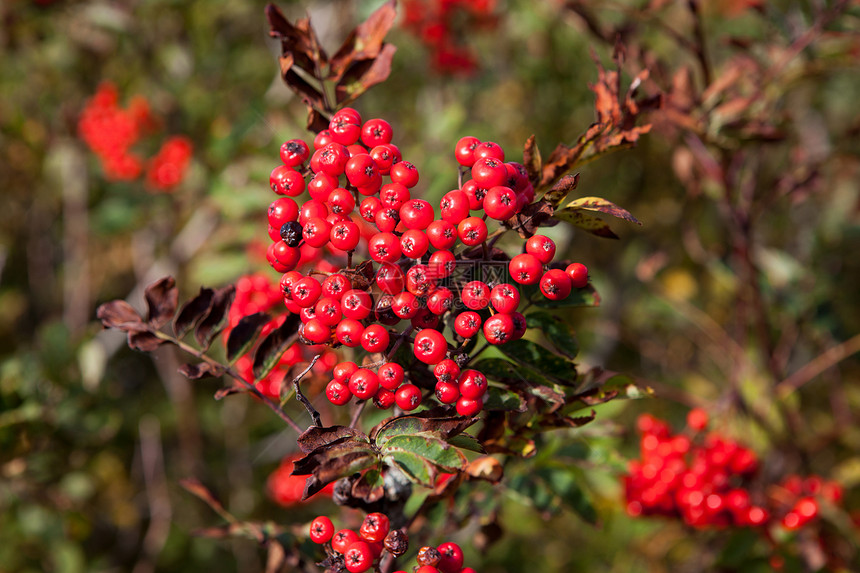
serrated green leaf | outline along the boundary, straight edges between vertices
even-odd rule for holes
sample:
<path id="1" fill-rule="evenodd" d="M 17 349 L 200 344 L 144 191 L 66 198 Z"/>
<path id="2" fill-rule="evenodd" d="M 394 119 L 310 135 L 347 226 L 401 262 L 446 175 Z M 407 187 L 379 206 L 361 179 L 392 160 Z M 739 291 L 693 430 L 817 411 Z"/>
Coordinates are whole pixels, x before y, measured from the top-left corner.
<path id="1" fill-rule="evenodd" d="M 462 433 L 449 439 L 448 443 L 454 447 L 479 453 L 485 453 L 485 450 L 479 441 L 474 437 L 466 433 Z"/>
<path id="2" fill-rule="evenodd" d="M 383 456 L 395 451 L 402 451 L 411 453 L 424 459 L 436 466 L 447 471 L 460 471 L 466 463 L 466 457 L 458 450 L 442 440 L 424 437 L 403 435 L 390 438 L 381 450 Z"/>
<path id="3" fill-rule="evenodd" d="M 515 392 L 493 386 L 488 387 L 487 395 L 484 400 L 484 408 L 487 410 L 524 412 L 526 409 L 525 401 Z"/>
<path id="4" fill-rule="evenodd" d="M 559 318 L 546 312 L 538 311 L 527 315 L 526 320 L 529 327 L 537 328 L 543 331 L 547 339 L 559 353 L 571 359 L 575 358 L 578 353 L 578 342 L 574 333 L 568 324 Z"/>
<path id="5" fill-rule="evenodd" d="M 383 457 L 383 463 L 399 468 L 411 481 L 431 488 L 434 475 L 434 469 L 427 460 L 410 452 L 398 450 L 393 450 Z"/>

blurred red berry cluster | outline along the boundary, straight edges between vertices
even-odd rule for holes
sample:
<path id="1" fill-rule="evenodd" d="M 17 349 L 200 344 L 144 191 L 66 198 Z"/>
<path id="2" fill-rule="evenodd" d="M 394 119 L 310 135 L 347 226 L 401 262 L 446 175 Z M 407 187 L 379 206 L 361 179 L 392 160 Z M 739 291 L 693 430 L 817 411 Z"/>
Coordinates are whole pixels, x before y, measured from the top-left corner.
<path id="1" fill-rule="evenodd" d="M 103 82 L 88 102 L 79 117 L 78 126 L 79 136 L 98 157 L 107 178 L 113 181 L 130 181 L 139 178 L 146 169 L 147 188 L 154 191 L 167 192 L 174 188 L 184 177 L 190 162 L 193 146 L 188 138 L 181 136 L 173 136 L 166 139 L 157 154 L 148 160 L 133 152 L 132 148 L 144 134 L 154 130 L 156 124 L 147 101 L 142 96 L 134 96 L 126 108 L 119 106 L 119 95 L 116 86 L 109 82 Z"/>
<path id="2" fill-rule="evenodd" d="M 235 297 L 228 315 L 228 325 L 225 331 L 225 341 L 229 337 L 229 333 L 243 317 L 260 312 L 280 311 L 283 295 L 278 284 L 271 281 L 262 272 L 256 274 L 240 277 L 236 283 Z M 292 345 L 284 352 L 274 370 L 265 378 L 254 383 L 263 394 L 272 398 L 279 398 L 282 382 L 292 367 L 299 363 L 309 361 L 319 348 L 311 347 L 296 343 Z M 314 372 L 321 373 L 330 371 L 338 359 L 337 353 L 329 349 L 325 349 L 314 367 Z M 239 358 L 235 365 L 237 372 L 247 380 L 253 380 L 253 362 L 251 356 L 247 354 Z M 264 325 L 259 336 L 264 337 L 283 323 L 287 314 L 280 314 Z"/>
<path id="3" fill-rule="evenodd" d="M 269 497 L 281 506 L 288 507 L 302 502 L 302 496 L 305 488 L 306 476 L 292 476 L 294 462 L 303 456 L 297 453 L 285 457 L 275 471 L 270 474 L 266 484 Z M 316 499 L 322 497 L 331 497 L 334 484 L 330 484 L 311 498 Z"/>
<path id="4" fill-rule="evenodd" d="M 667 423 L 647 414 L 639 418 L 641 459 L 632 461 L 624 481 L 628 514 L 633 516 L 660 515 L 680 518 L 688 525 L 699 528 L 715 526 L 753 527 L 758 526 L 766 528 L 777 525 L 789 530 L 799 529 L 818 516 L 819 500 L 837 504 L 842 498 L 842 488 L 835 482 L 823 480 L 815 476 L 804 479 L 793 475 L 780 484 L 771 486 L 766 492 L 752 486 L 752 479 L 759 469 L 759 460 L 753 451 L 730 439 L 713 432 L 704 433 L 709 418 L 702 409 L 692 409 L 688 415 L 688 427 L 693 437 L 672 433 Z"/>
<path id="5" fill-rule="evenodd" d="M 405 19 L 404 24 L 406 28 L 416 35 L 431 52 L 433 66 L 439 73 L 455 75 L 459 74 L 468 75 L 474 73 L 478 67 L 478 60 L 465 41 L 477 31 L 492 29 L 497 23 L 498 16 L 494 13 L 496 6 L 495 0 L 407 0 L 404 4 Z"/>

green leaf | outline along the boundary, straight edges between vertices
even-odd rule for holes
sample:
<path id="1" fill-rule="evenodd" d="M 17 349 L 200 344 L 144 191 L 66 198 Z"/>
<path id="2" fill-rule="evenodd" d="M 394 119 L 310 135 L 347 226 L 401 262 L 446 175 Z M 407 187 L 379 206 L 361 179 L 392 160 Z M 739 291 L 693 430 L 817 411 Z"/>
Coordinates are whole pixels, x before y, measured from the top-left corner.
<path id="1" fill-rule="evenodd" d="M 561 319 L 546 312 L 539 311 L 531 313 L 525 317 L 529 327 L 537 328 L 543 331 L 548 340 L 559 353 L 571 359 L 575 358 L 578 352 L 578 342 L 574 333 L 567 323 Z"/>
<path id="2" fill-rule="evenodd" d="M 577 374 L 573 363 L 559 357 L 548 350 L 531 341 L 521 339 L 497 346 L 499 350 L 519 365 L 538 372 L 553 381 L 563 385 L 573 385 L 576 381 Z"/>
<path id="3" fill-rule="evenodd" d="M 635 218 L 630 212 L 603 198 L 597 197 L 582 197 L 572 201 L 565 206 L 564 209 L 573 211 L 582 210 L 594 211 L 608 214 L 621 219 L 641 225 L 643 224 Z"/>
<path id="4" fill-rule="evenodd" d="M 476 452 L 479 453 L 486 453 L 485 450 L 479 441 L 474 437 L 466 433 L 462 433 L 449 439 L 448 443 L 453 446 L 458 448 Z"/>
<path id="5" fill-rule="evenodd" d="M 557 207 L 568 195 L 571 191 L 575 190 L 578 184 L 579 173 L 570 175 L 566 175 L 553 185 L 551 189 L 544 194 L 543 199 L 547 201 L 555 207 Z"/>
<path id="6" fill-rule="evenodd" d="M 384 456 L 396 451 L 408 452 L 425 459 L 432 464 L 447 471 L 458 471 L 462 469 L 467 461 L 464 455 L 458 450 L 442 440 L 417 436 L 404 436 L 392 437 L 380 451 Z"/>
<path id="7" fill-rule="evenodd" d="M 593 525 L 597 523 L 597 512 L 576 479 L 575 473 L 568 468 L 540 468 L 537 473 L 559 497 L 562 503 L 574 511 L 587 522 Z"/>
<path id="8" fill-rule="evenodd" d="M 484 400 L 484 408 L 488 410 L 525 412 L 526 408 L 525 401 L 515 392 L 493 386 L 488 387 L 487 395 Z"/>
<path id="9" fill-rule="evenodd" d="M 411 481 L 429 487 L 433 487 L 433 480 L 435 476 L 435 471 L 431 464 L 425 459 L 410 452 L 398 450 L 393 450 L 383 457 L 383 463 L 399 468 Z"/>
<path id="10" fill-rule="evenodd" d="M 448 415 L 436 415 L 442 410 L 434 409 L 414 414 L 389 418 L 377 425 L 371 432 L 370 437 L 380 448 L 387 441 L 396 436 L 419 436 L 446 441 L 459 434 L 477 421 L 477 417 L 468 418 Z"/>

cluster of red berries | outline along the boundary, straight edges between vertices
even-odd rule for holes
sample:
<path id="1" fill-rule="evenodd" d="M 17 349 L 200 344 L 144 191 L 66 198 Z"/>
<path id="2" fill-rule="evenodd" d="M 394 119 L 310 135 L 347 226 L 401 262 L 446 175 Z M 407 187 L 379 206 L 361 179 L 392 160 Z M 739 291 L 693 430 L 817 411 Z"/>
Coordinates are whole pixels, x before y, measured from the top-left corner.
<path id="1" fill-rule="evenodd" d="M 495 0 L 407 0 L 404 4 L 404 24 L 407 29 L 413 32 L 430 51 L 433 67 L 440 73 L 470 75 L 478 69 L 478 62 L 472 51 L 461 38 L 467 38 L 483 29 L 490 29 L 496 26 L 497 20 L 495 13 L 496 4 Z"/>
<path id="2" fill-rule="evenodd" d="M 187 171 L 193 148 L 191 142 L 186 137 L 176 136 L 168 138 L 154 157 L 147 161 L 131 151 L 132 146 L 139 140 L 142 134 L 153 129 L 155 125 L 147 100 L 139 96 L 134 97 L 125 109 L 119 106 L 118 89 L 112 83 L 106 82 L 101 84 L 82 112 L 78 122 L 78 131 L 81 138 L 99 158 L 107 178 L 111 180 L 124 181 L 134 180 L 141 176 L 145 168 L 148 188 L 159 191 L 169 191 L 181 181 Z"/>
<path id="3" fill-rule="evenodd" d="M 383 354 L 408 339 L 417 360 L 432 367 L 437 380 L 435 396 L 444 404 L 454 404 L 462 416 L 480 412 L 487 387 L 486 378 L 475 370 L 461 369 L 469 359 L 442 334 L 446 317 L 455 339 L 469 340 L 481 333 L 490 344 L 503 344 L 524 336 L 526 319 L 519 311 L 521 285 L 537 285 L 545 297 L 560 301 L 588 283 L 587 267 L 576 262 L 565 269 L 543 270 L 554 259 L 556 246 L 550 238 L 537 234 L 526 241 L 524 252 L 501 264 L 507 280 L 463 275 L 457 270 L 483 271 L 481 253 L 489 252 L 487 219 L 505 222 L 534 199 L 535 192 L 522 165 L 506 161 L 500 145 L 464 136 L 455 147 L 456 160 L 472 177 L 441 199 L 438 213 L 430 202 L 411 196 L 420 176 L 414 165 L 402 159 L 399 149 L 392 143 L 393 129 L 384 119 L 361 120 L 359 112 L 346 107 L 333 115 L 329 128 L 315 137 L 313 154 L 304 140 L 289 140 L 280 147 L 281 163 L 270 174 L 270 187 L 280 196 L 268 208 L 268 233 L 272 241 L 266 259 L 282 276 L 280 282 L 286 308 L 302 318 L 301 334 L 306 344 L 337 344 Z M 332 404 L 344 405 L 354 396 L 386 409 L 394 404 L 407 411 L 421 404 L 422 392 L 415 384 L 404 383 L 404 369 L 384 358 L 378 371 L 349 362 L 339 365 L 326 393 Z M 348 261 L 346 267 L 332 272 L 320 268 L 304 273 L 297 270 L 307 245 Z M 307 191 L 311 198 L 299 206 L 293 198 Z M 405 331 L 388 330 L 403 320 L 411 323 Z M 370 258 L 353 267 L 356 252 Z M 454 254 L 460 242 L 465 248 Z"/>
<path id="4" fill-rule="evenodd" d="M 748 488 L 749 480 L 758 470 L 759 462 L 755 453 L 732 440 L 714 433 L 705 434 L 701 441 L 693 441 L 685 434 L 673 434 L 665 422 L 646 414 L 639 418 L 641 460 L 632 461 L 624 481 L 628 513 L 632 516 L 657 515 L 679 517 L 692 527 L 725 526 L 745 527 L 768 526 L 778 523 L 788 529 L 798 529 L 818 515 L 817 495 L 824 496 L 828 501 L 835 502 L 841 498 L 841 489 L 836 483 L 814 478 L 803 479 L 792 477 L 768 495 L 756 495 Z M 708 422 L 707 412 L 697 408 L 688 412 L 687 426 L 694 434 L 704 431 Z"/>
<path id="5" fill-rule="evenodd" d="M 371 513 L 366 516 L 357 532 L 350 529 L 343 529 L 336 531 L 332 522 L 327 516 L 318 516 L 311 522 L 309 530 L 310 538 L 314 543 L 324 544 L 329 558 L 323 562 L 330 570 L 345 570 L 351 573 L 362 573 L 371 569 L 381 558 L 386 551 L 397 558 L 408 551 L 408 537 L 404 530 L 398 529 L 391 529 L 388 517 L 381 513 Z M 463 566 L 464 558 L 462 550 L 458 544 L 451 542 L 446 542 L 437 547 L 427 546 L 420 548 L 416 557 L 417 565 L 414 569 L 414 573 L 475 573 L 474 569 Z M 401 570 L 394 573 L 406 573 Z"/>
<path id="6" fill-rule="evenodd" d="M 289 507 L 303 502 L 302 498 L 306 483 L 306 477 L 292 475 L 295 461 L 304 456 L 300 454 L 291 454 L 282 459 L 278 468 L 269 475 L 267 482 L 267 490 L 269 497 L 281 506 Z M 312 501 L 321 497 L 331 497 L 334 489 L 334 482 L 313 495 L 308 501 Z"/>
<path id="7" fill-rule="evenodd" d="M 243 317 L 259 312 L 269 311 L 280 307 L 284 297 L 279 286 L 261 273 L 241 277 L 237 280 L 234 300 L 228 314 L 228 322 L 225 332 L 224 341 L 228 338 L 230 332 Z M 292 366 L 308 360 L 320 350 L 322 354 L 314 367 L 314 371 L 320 374 L 331 371 L 338 359 L 337 353 L 329 349 L 309 347 L 297 343 L 288 347 L 279 360 L 277 365 L 268 376 L 255 382 L 256 387 L 265 395 L 274 398 L 279 398 L 281 385 Z M 240 376 L 247 380 L 253 380 L 253 361 L 249 354 L 240 357 L 236 362 L 235 367 Z M 287 316 L 281 313 L 263 326 L 259 335 L 261 339 L 281 325 Z"/>

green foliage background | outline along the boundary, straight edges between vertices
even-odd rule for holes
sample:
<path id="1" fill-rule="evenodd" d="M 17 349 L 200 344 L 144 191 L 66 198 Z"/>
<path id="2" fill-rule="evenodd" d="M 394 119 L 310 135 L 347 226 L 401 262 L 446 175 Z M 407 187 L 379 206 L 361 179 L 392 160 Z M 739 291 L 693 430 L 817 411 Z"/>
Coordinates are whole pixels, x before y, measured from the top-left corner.
<path id="1" fill-rule="evenodd" d="M 293 526 L 331 508 L 322 503 L 284 510 L 265 497 L 264 479 L 296 444 L 288 429 L 247 396 L 214 402 L 212 382 L 187 383 L 175 373 L 180 360 L 167 349 L 150 356 L 129 352 L 117 333 L 102 333 L 93 316 L 98 303 L 120 297 L 140 307 L 141 285 L 172 272 L 188 297 L 202 284 L 218 286 L 255 270 L 275 274 L 247 250 L 251 240 L 266 241 L 263 213 L 271 198 L 267 179 L 283 140 L 304 136 L 304 107 L 277 78 L 277 46 L 267 36 L 264 2 L 155 1 L 7 2 L 0 7 L 0 182 L 0 571 L 259 571 L 262 559 L 251 542 L 203 540 L 191 532 L 217 523 L 217 517 L 177 486 L 179 478 L 196 476 L 214 488 L 235 515 Z M 764 459 L 764 476 L 774 481 L 791 472 L 817 473 L 844 483 L 847 509 L 856 509 L 860 464 L 858 361 L 850 356 L 834 362 L 783 399 L 774 397 L 774 374 L 748 293 L 750 278 L 738 261 L 733 228 L 719 186 L 697 174 L 696 190 L 677 176 L 685 142 L 670 126 L 658 124 L 637 146 L 583 167 L 578 192 L 606 197 L 637 215 L 643 227 L 613 225 L 621 240 L 610 242 L 558 227 L 550 231 L 567 257 L 587 264 L 604 303 L 597 309 L 564 311 L 578 332 L 581 363 L 623 372 L 656 389 L 657 399 L 601 406 L 597 421 L 584 429 L 540 439 L 537 458 L 507 467 L 514 482 L 534 469 L 577 461 L 574 478 L 594 501 L 600 526 L 589 525 L 562 498 L 541 502 L 512 487 L 498 520 L 505 536 L 482 555 L 476 549 L 493 536 L 495 524 L 472 524 L 460 533 L 438 532 L 471 547 L 466 560 L 480 571 L 668 571 L 680 568 L 767 571 L 768 548 L 754 536 L 723 531 L 690 531 L 675 522 L 626 518 L 617 477 L 638 450 L 632 420 L 644 410 L 681 424 L 689 406 L 707 406 L 717 429 L 747 441 Z M 827 27 L 841 35 L 807 45 L 767 93 L 757 113 L 778 115 L 787 139 L 771 144 L 747 140 L 714 120 L 711 135 L 739 154 L 744 181 L 757 191 L 768 188 L 778 176 L 804 167 L 798 151 L 817 156 L 815 177 L 796 193 L 775 195 L 759 207 L 751 247 L 769 338 L 779 344 L 783 378 L 835 347 L 860 332 L 858 158 L 860 76 L 857 72 L 857 6 Z M 452 145 L 464 134 L 498 142 L 515 161 L 525 139 L 535 133 L 546 157 L 557 142 L 572 143 L 593 119 L 593 95 L 587 86 L 597 78 L 589 49 L 608 67 L 612 46 L 596 41 L 579 19 L 557 1 L 500 0 L 498 28 L 468 38 L 480 60 L 481 72 L 466 79 L 432 73 L 426 49 L 398 25 L 389 38 L 398 48 L 390 80 L 368 92 L 356 106 L 366 118 L 384 116 L 395 128 L 395 142 L 421 172 L 421 189 L 437 198 L 457 184 Z M 150 195 L 139 184 L 108 183 L 76 134 L 76 116 L 101 80 L 115 81 L 125 102 L 137 93 L 147 98 L 169 133 L 188 135 L 196 145 L 191 173 L 174 195 Z M 705 27 L 715 75 L 732 52 L 728 34 L 750 38 L 759 54 L 788 45 L 812 25 L 814 7 L 792 2 L 768 3 L 766 15 L 729 13 L 734 2 L 704 2 Z M 682 3 L 668 3 L 658 22 L 644 22 L 629 36 L 670 67 L 653 71 L 654 80 L 668 90 L 675 70 L 696 62 L 673 44 L 666 29 L 686 34 L 692 25 Z M 293 20 L 308 12 L 330 50 L 380 2 L 320 1 L 279 3 Z M 837 515 L 826 526 L 842 534 L 848 556 L 856 553 L 856 530 Z M 750 405 L 762 416 L 770 432 L 743 411 Z M 605 23 L 623 17 L 607 9 Z M 789 550 L 789 565 L 801 563 Z"/>

